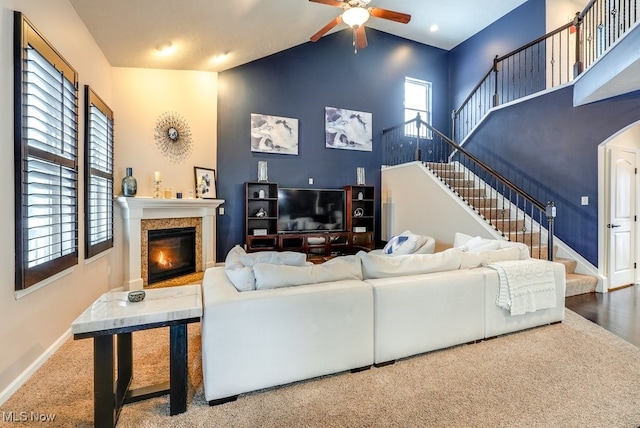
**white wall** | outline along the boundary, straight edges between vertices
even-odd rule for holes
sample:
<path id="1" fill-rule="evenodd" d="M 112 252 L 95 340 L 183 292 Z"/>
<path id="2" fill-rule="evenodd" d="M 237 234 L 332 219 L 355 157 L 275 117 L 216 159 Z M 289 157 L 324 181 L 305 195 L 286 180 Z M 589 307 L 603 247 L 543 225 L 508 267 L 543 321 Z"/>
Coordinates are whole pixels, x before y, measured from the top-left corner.
<path id="1" fill-rule="evenodd" d="M 394 235 L 401 233 L 407 229 L 414 233 L 431 236 L 436 240 L 437 246 L 441 248 L 453 245 L 455 233 L 460 232 L 473 236 L 481 236 L 485 238 L 495 239 L 499 236 L 488 223 L 484 222 L 468 205 L 458 198 L 453 198 L 443 183 L 418 162 L 414 162 L 383 169 L 381 175 L 382 189 L 381 193 L 382 205 L 382 239 L 387 240 Z"/>
<path id="2" fill-rule="evenodd" d="M 546 0 L 546 26 L 547 32 L 553 31 L 572 20 L 575 16 L 576 12 L 581 12 L 585 8 L 589 1 L 590 0 Z"/>
<path id="3" fill-rule="evenodd" d="M 113 68 L 113 101 L 115 136 L 115 193 L 121 194 L 120 183 L 125 174 L 125 167 L 132 167 L 138 186 L 137 196 L 153 197 L 154 171 L 160 171 L 162 176 L 162 189 L 169 186 L 174 193 L 180 190 L 186 198 L 189 190 L 194 188 L 194 166 L 217 169 L 217 73 L 208 72 L 123 68 Z M 167 110 L 179 114 L 188 125 L 192 136 L 192 148 L 189 157 L 177 163 L 162 154 L 154 139 L 155 129 L 158 118 Z M 115 215 L 115 231 L 113 251 L 120 256 L 112 266 L 111 288 L 122 287 L 124 279 L 123 264 L 123 230 L 120 210 L 116 206 Z"/>
<path id="4" fill-rule="evenodd" d="M 152 196 L 154 171 L 162 171 L 162 188 L 170 187 L 173 192 L 182 191 L 185 197 L 189 189 L 194 189 L 194 166 L 215 168 L 217 164 L 216 138 L 217 132 L 217 73 L 192 71 L 182 71 L 124 68 L 113 68 L 114 92 L 114 101 L 112 107 L 115 117 L 115 137 L 117 146 L 115 152 L 116 178 L 118 186 L 124 176 L 126 167 L 132 167 L 138 184 L 138 196 Z M 168 111 L 177 113 L 189 126 L 192 137 L 192 149 L 189 157 L 177 163 L 162 154 L 154 139 L 155 127 L 159 117 Z"/>
<path id="5" fill-rule="evenodd" d="M 115 258 L 112 252 L 89 263 L 83 260 L 83 245 L 80 245 L 80 261 L 70 274 L 16 300 L 14 293 L 15 258 L 14 244 L 14 222 L 13 106 L 13 10 L 20 10 L 78 72 L 81 86 L 90 84 L 108 104 L 112 101 L 112 88 L 111 67 L 68 1 L 64 0 L 0 0 L 1 9 L 0 26 L 0 141 L 3 155 L 0 159 L 0 181 L 3 191 L 5 209 L 0 210 L 0 233 L 5 244 L 0 247 L 0 342 L 3 347 L 0 358 L 0 404 L 15 385 L 14 382 L 60 338 L 67 332 L 73 319 L 97 297 L 108 289 L 108 264 Z M 80 237 L 84 232 L 84 227 L 80 221 Z M 82 119 L 79 135 L 83 135 Z"/>
<path id="6" fill-rule="evenodd" d="M 114 248 L 90 261 L 84 260 L 83 201 L 80 197 L 79 227 L 79 264 L 67 275 L 18 299 L 14 294 L 15 253 L 13 244 L 15 223 L 13 205 L 14 192 L 13 139 L 13 10 L 20 10 L 79 73 L 80 84 L 79 135 L 83 137 L 83 86 L 88 83 L 112 109 L 115 116 L 115 145 L 116 193 L 120 193 L 120 183 L 126 167 L 131 166 L 138 181 L 138 196 L 151 196 L 153 171 L 162 170 L 164 185 L 185 192 L 194 185 L 193 166 L 217 168 L 217 73 L 119 68 L 111 67 L 68 0 L 0 0 L 0 146 L 4 155 L 0 157 L 0 183 L 5 199 L 5 209 L 0 211 L 0 230 L 5 242 L 0 248 L 0 340 L 3 349 L 0 355 L 0 405 L 69 334 L 71 322 L 102 293 L 123 285 L 122 224 L 117 208 L 115 215 Z M 153 139 L 156 120 L 164 111 L 174 111 L 182 116 L 190 126 L 193 142 L 191 156 L 180 163 L 172 163 L 159 152 Z M 82 143 L 78 158 L 83 159 Z M 80 161 L 80 177 L 84 171 Z M 81 182 L 79 191 L 82 196 L 83 187 Z"/>

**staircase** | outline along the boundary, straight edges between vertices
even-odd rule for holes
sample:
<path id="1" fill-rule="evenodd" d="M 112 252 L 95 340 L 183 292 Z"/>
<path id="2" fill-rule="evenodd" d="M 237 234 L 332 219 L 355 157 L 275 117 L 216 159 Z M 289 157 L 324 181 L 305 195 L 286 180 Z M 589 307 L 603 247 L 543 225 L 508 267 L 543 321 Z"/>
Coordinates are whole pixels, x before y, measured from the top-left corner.
<path id="1" fill-rule="evenodd" d="M 474 181 L 466 178 L 464 173 L 455 171 L 456 165 L 449 163 L 432 163 L 428 162 L 424 164 L 445 184 L 475 210 L 477 214 L 490 224 L 508 240 L 525 243 L 529 246 L 532 258 L 547 259 L 548 253 L 547 246 L 541 243 L 540 232 L 526 231 L 525 219 L 510 219 L 510 209 L 501 206 L 499 198 L 491 197 L 485 189 L 477 188 Z M 598 280 L 595 276 L 580 274 L 575 272 L 577 264 L 576 260 L 555 257 L 556 247 L 554 253 L 554 261 L 565 265 L 566 277 L 566 297 L 588 293 L 595 292 Z"/>

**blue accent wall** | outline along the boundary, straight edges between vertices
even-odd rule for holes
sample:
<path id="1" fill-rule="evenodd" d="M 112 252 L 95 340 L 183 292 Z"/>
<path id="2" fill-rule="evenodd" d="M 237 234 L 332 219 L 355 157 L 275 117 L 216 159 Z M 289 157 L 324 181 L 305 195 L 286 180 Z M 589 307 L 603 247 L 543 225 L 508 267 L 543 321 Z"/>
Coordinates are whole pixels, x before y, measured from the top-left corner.
<path id="1" fill-rule="evenodd" d="M 467 141 L 465 148 L 541 202 L 554 201 L 557 207 L 556 235 L 593 264 L 598 266 L 598 171 L 597 154 L 598 146 L 622 129 L 640 120 L 640 91 L 583 106 L 573 107 L 573 85 L 493 111 Z M 586 206 L 581 206 L 581 196 L 588 196 L 591 203 Z"/>
<path id="2" fill-rule="evenodd" d="M 502 56 L 538 38 L 546 33 L 546 0 L 528 0 L 523 4 L 481 31 L 457 46 L 450 51 L 450 86 L 452 90 L 450 100 L 450 111 L 458 108 L 471 91 L 491 68 L 496 55 Z"/>
<path id="3" fill-rule="evenodd" d="M 309 42 L 219 74 L 218 89 L 218 193 L 225 201 L 225 215 L 217 217 L 217 259 L 222 261 L 232 245 L 244 243 L 244 182 L 257 180 L 257 160 L 268 161 L 268 179 L 284 187 L 340 188 L 356 182 L 356 166 L 365 166 L 367 183 L 378 189 L 377 236 L 380 230 L 379 194 L 380 184 L 380 166 L 382 157 L 381 130 L 403 122 L 404 77 L 408 76 L 433 82 L 433 123 L 437 129 L 448 129 L 450 118 L 449 107 L 448 52 L 371 29 L 367 28 L 369 46 L 354 55 L 351 31 L 341 31 L 324 37 L 315 43 Z M 337 107 L 373 113 L 373 152 L 326 149 L 324 137 L 324 107 Z M 299 119 L 299 155 L 251 153 L 250 145 L 250 113 L 266 114 Z M 314 185 L 308 185 L 309 176 L 314 178 Z"/>

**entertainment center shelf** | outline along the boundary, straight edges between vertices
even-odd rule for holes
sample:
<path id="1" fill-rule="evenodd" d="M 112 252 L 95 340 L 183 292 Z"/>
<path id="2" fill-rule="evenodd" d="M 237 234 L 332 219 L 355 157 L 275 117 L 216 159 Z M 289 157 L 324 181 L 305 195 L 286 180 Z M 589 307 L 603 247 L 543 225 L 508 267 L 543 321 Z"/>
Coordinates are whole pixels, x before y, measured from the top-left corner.
<path id="1" fill-rule="evenodd" d="M 279 189 L 278 183 L 262 182 L 245 182 L 245 205 L 246 209 L 245 224 L 246 250 L 250 252 L 271 250 L 278 251 L 293 251 L 306 253 L 311 261 L 322 261 L 335 255 L 352 254 L 361 250 L 369 251 L 374 248 L 375 206 L 375 188 L 371 186 L 346 186 L 342 189 Z M 315 198 L 315 207 L 303 212 L 299 212 L 309 197 Z M 281 205 L 287 210 L 295 211 L 296 215 L 285 215 L 278 210 Z M 340 206 L 334 208 L 336 195 L 340 196 Z M 294 205 L 295 209 L 286 204 Z M 324 230 L 333 228 L 337 230 Z M 323 230 L 312 230 L 316 228 Z"/>

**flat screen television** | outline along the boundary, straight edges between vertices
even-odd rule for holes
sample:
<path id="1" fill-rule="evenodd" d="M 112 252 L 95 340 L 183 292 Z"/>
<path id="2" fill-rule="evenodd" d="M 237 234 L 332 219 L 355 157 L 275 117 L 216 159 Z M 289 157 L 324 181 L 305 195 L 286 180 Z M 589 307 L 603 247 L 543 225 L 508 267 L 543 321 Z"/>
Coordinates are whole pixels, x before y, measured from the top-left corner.
<path id="1" fill-rule="evenodd" d="M 325 231 L 345 231 L 345 191 L 340 189 L 312 189 L 290 188 L 278 188 L 278 232 L 283 233 Z"/>

